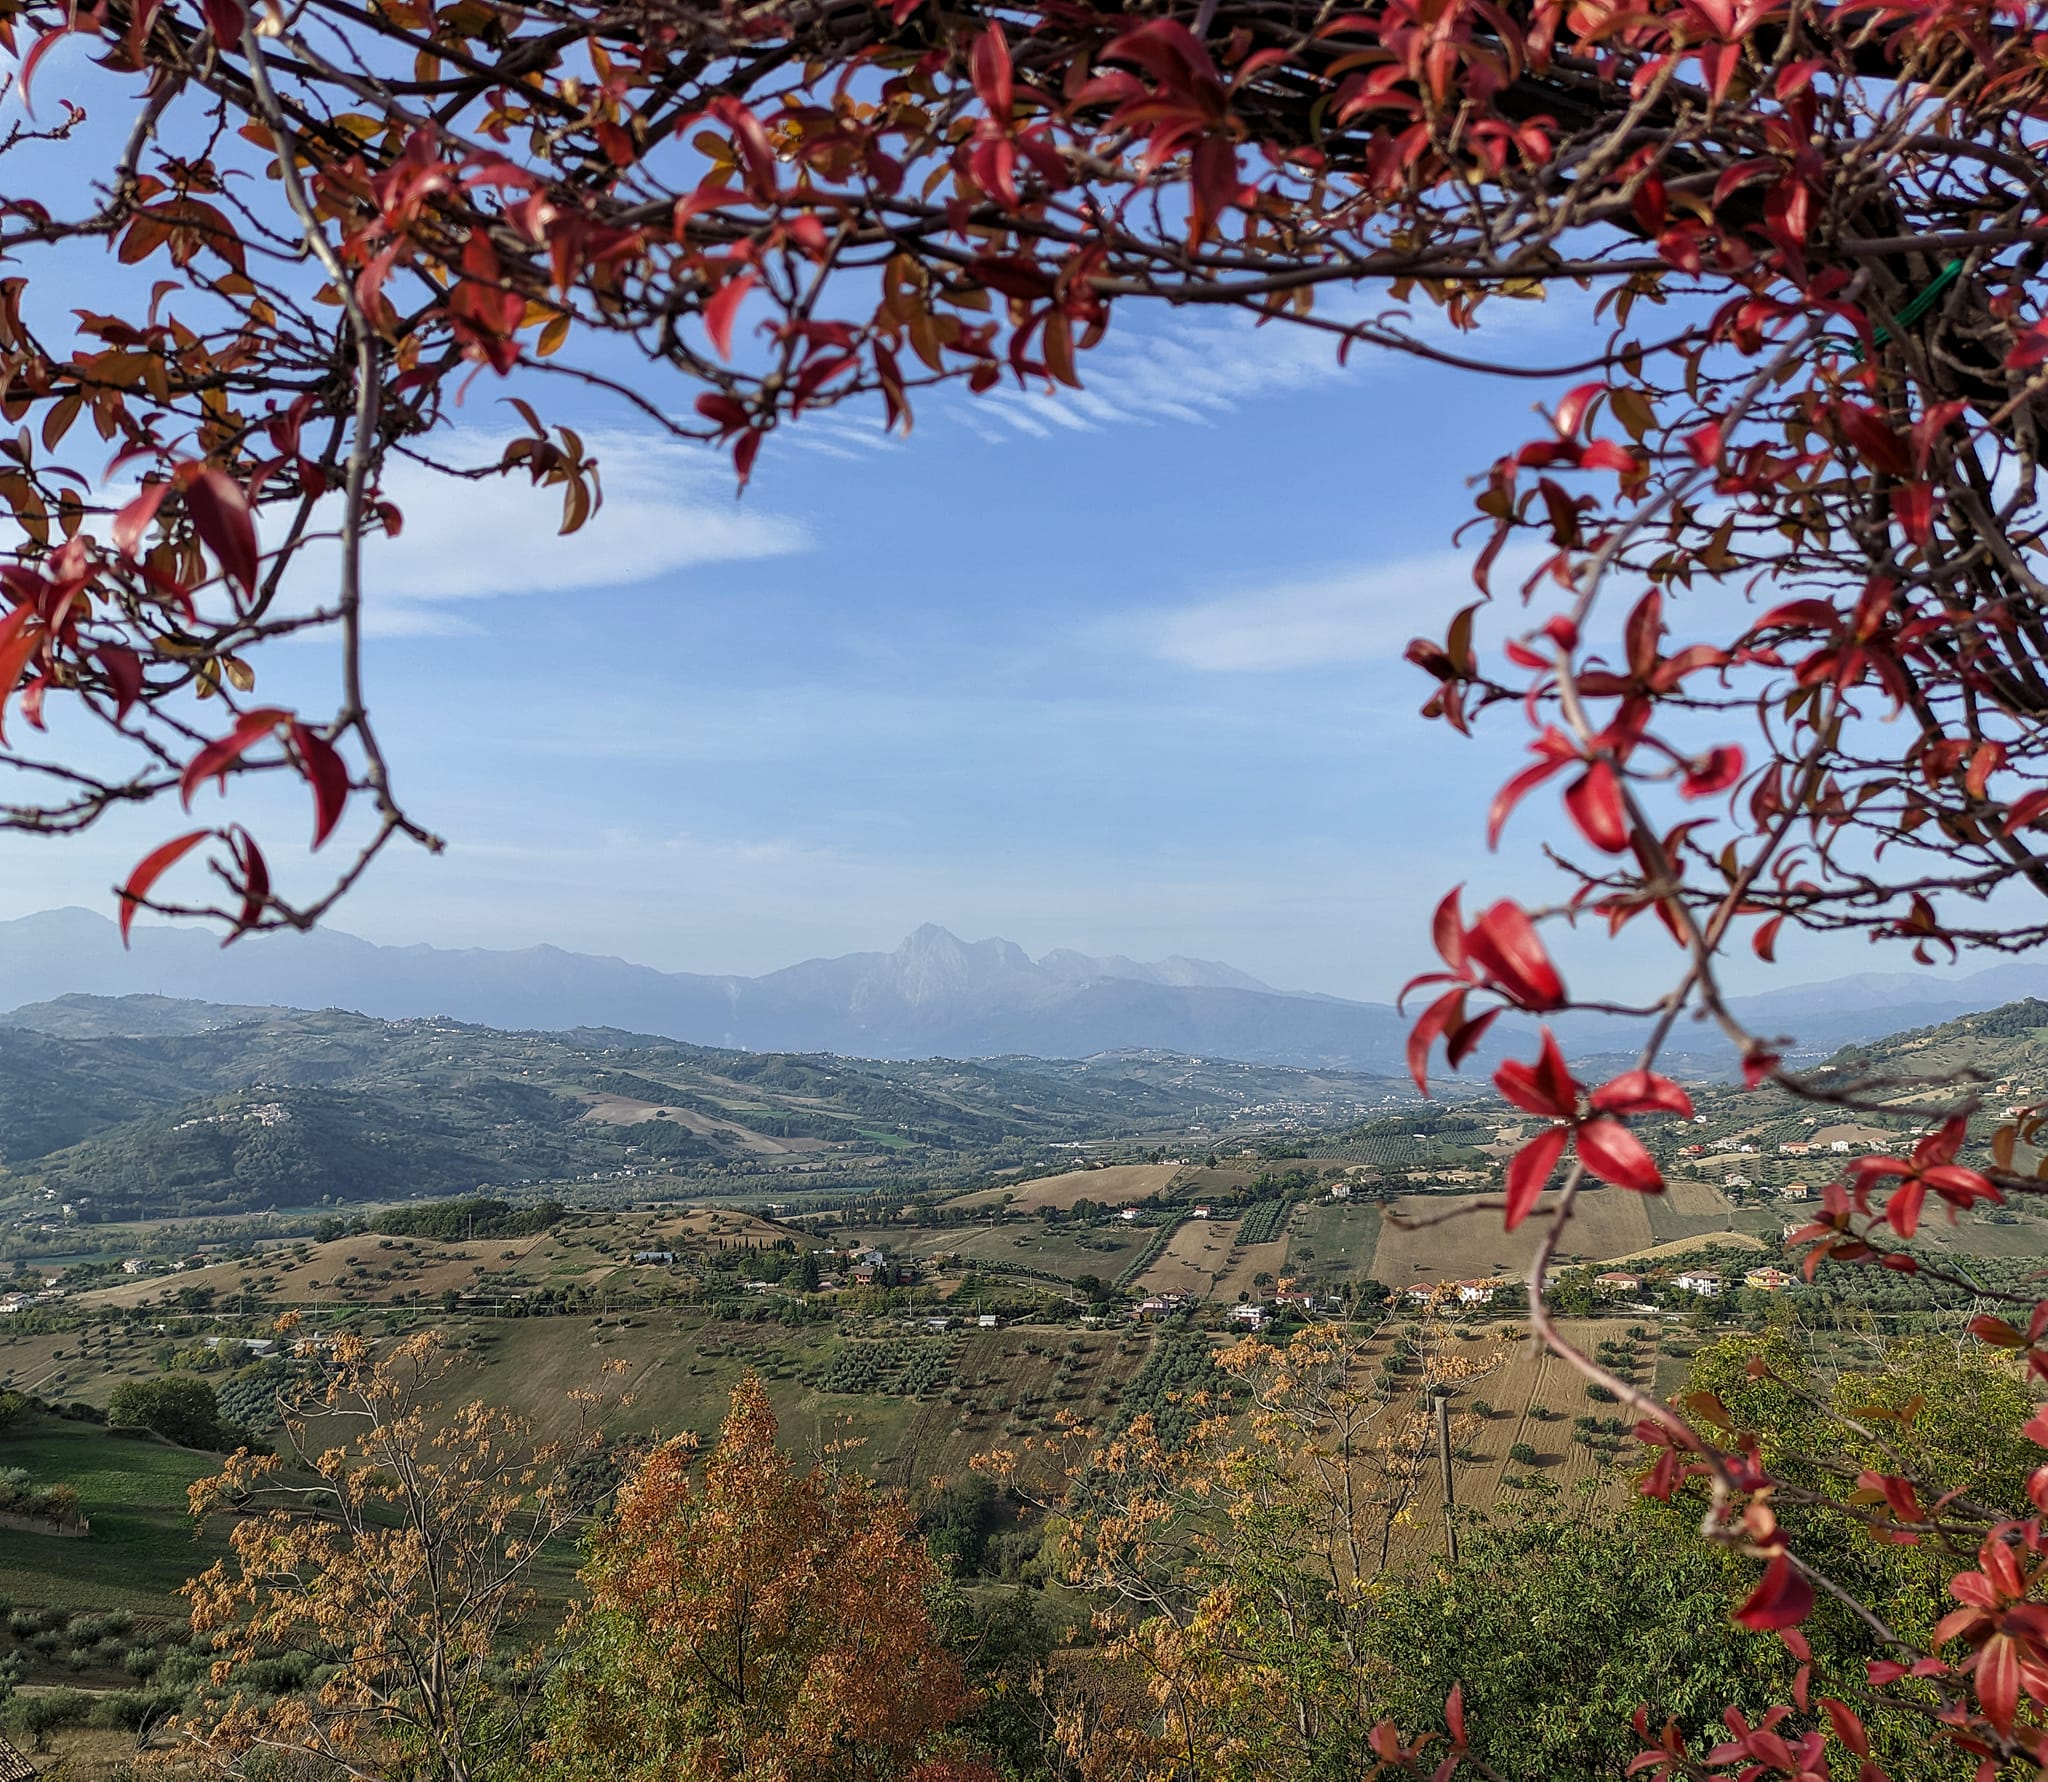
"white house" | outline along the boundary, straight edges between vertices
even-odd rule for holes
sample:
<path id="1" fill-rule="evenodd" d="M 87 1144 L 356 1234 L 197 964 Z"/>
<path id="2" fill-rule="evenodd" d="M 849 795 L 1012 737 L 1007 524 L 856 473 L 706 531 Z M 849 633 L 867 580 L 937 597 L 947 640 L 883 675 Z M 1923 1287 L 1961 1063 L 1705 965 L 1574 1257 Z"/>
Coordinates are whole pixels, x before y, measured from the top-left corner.
<path id="1" fill-rule="evenodd" d="M 1246 1303 L 1233 1306 L 1228 1313 L 1229 1320 L 1255 1330 L 1262 1328 L 1267 1320 L 1267 1312 L 1262 1305 Z"/>
<path id="2" fill-rule="evenodd" d="M 1348 1182 L 1337 1182 L 1332 1185 L 1330 1190 L 1331 1198 L 1340 1200 L 1347 1199 L 1351 1196 L 1352 1188 Z"/>
<path id="3" fill-rule="evenodd" d="M 144 1273 L 148 1266 L 146 1261 L 141 1258 L 129 1258 L 124 1260 L 121 1266 L 124 1275 L 133 1276 L 138 1276 Z"/>
<path id="4" fill-rule="evenodd" d="M 1723 1284 L 1720 1275 L 1710 1272 L 1689 1272 L 1678 1274 L 1675 1285 L 1682 1291 L 1705 1297 L 1718 1297 L 1722 1290 Z"/>

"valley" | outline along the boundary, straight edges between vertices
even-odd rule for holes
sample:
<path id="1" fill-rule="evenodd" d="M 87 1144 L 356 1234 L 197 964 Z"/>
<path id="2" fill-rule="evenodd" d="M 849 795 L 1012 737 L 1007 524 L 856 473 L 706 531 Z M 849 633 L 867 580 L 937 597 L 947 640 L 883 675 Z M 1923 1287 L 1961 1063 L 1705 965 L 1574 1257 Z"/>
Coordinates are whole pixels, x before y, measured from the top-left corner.
<path id="1" fill-rule="evenodd" d="M 21 1665 L 30 1702 L 72 1688 L 85 1715 L 166 1694 L 187 1665 L 179 1587 L 222 1549 L 185 1520 L 182 1495 L 219 1457 L 123 1423 L 135 1392 L 195 1380 L 227 1441 L 279 1439 L 280 1407 L 319 1382 L 344 1339 L 378 1351 L 431 1331 L 452 1362 L 445 1403 L 475 1396 L 566 1440 L 603 1382 L 605 1478 L 654 1442 L 714 1439 L 736 1386 L 758 1376 L 793 1452 L 837 1457 L 935 1519 L 981 1489 L 964 1585 L 1038 1596 L 1056 1617 L 1078 1614 L 1051 1553 L 1054 1525 L 1031 1507 L 1090 1444 L 1147 1426 L 1189 1435 L 1198 1402 L 1236 1418 L 1246 1389 L 1220 1366 L 1335 1332 L 1380 1444 L 1365 1543 L 1390 1577 L 1430 1564 L 1445 1542 L 1427 1398 L 1448 1393 L 1458 1515 L 1514 1510 L 1587 1520 L 1629 1501 L 1637 1459 L 1626 1419 L 1527 1339 L 1522 1241 L 1504 1235 L 1489 1182 L 1527 1122 L 1485 1094 L 1425 1104 L 1389 1082 L 1159 1056 L 902 1064 L 705 1051 L 632 1036 L 513 1034 L 449 1024 L 240 1008 L 218 1026 L 81 999 L 66 1008 L 66 1034 L 0 1028 L 0 1043 L 37 1066 L 0 1099 L 0 1468 L 75 1490 L 86 1533 L 0 1525 L 1 1662 Z M 1865 1365 L 1896 1339 L 1957 1328 L 1973 1302 L 1962 1286 L 1871 1271 L 1806 1285 L 1786 1244 L 1839 1160 L 1906 1142 L 1880 1118 L 1852 1131 L 1776 1096 L 1700 1083 L 1693 1116 L 1644 1123 L 1667 1192 L 1588 1188 L 1560 1251 L 1552 1306 L 1571 1340 L 1658 1396 L 1682 1390 L 1696 1352 L 1726 1331 L 1779 1331 L 1823 1372 Z M 2048 1079 L 2048 1005 L 2025 1003 L 1845 1053 L 1836 1068 L 1867 1074 L 1915 1064 L 1982 1075 L 1989 1098 L 2023 1098 Z M 1929 1252 L 1960 1280 L 2014 1286 L 2048 1254 L 2048 1228 L 2031 1209 L 1991 1208 L 1934 1234 Z M 575 1596 L 575 1553 L 564 1547 L 542 1569 L 552 1614 Z M 50 1125 L 29 1085 L 97 1081 Z"/>

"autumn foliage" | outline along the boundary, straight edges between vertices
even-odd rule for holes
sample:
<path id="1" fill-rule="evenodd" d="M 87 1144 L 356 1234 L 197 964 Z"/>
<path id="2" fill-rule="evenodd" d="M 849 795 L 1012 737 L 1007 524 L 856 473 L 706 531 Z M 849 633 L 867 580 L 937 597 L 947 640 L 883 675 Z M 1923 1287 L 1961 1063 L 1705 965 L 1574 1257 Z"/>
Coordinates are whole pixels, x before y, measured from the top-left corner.
<path id="1" fill-rule="evenodd" d="M 682 1441 L 656 1447 L 622 1489 L 613 1512 L 592 1537 L 585 1576 L 589 1599 L 567 1632 L 575 1656 L 559 1678 L 543 1762 L 549 1775 L 693 1782 L 850 1782 L 911 1777 L 921 1782 L 982 1782 L 992 1772 L 944 1746 L 944 1737 L 970 1705 L 959 1662 L 938 1647 L 927 1600 L 937 1574 L 903 1504 L 882 1498 L 859 1474 L 800 1468 L 777 1444 L 777 1423 L 761 1380 L 749 1374 L 736 1389 L 715 1446 L 700 1458 Z"/>
<path id="2" fill-rule="evenodd" d="M 120 146 L 92 178 L 19 182 L 1 209 L 0 482 L 19 533 L 0 571 L 0 701 L 15 827 L 75 831 L 117 806 L 205 799 L 253 774 L 302 784 L 314 847 L 347 838 L 341 864 L 307 892 L 234 815 L 168 834 L 126 880 L 121 906 L 212 912 L 230 932 L 316 920 L 394 838 L 435 841 L 402 800 L 363 685 L 364 542 L 404 525 L 384 486 L 395 453 L 430 461 L 459 392 L 507 378 L 525 429 L 496 462 L 449 469 L 530 479 L 578 526 L 602 494 L 584 442 L 543 413 L 551 379 L 607 391 L 648 425 L 717 444 L 743 482 L 781 427 L 849 402 L 902 429 L 936 385 L 1074 387 L 1115 319 L 1146 303 L 1220 307 L 1327 336 L 1334 363 L 1376 349 L 1540 380 L 1546 421 L 1481 468 L 1473 602 L 1411 647 L 1436 722 L 1528 725 L 1531 760 L 1501 788 L 1486 828 L 1543 826 L 1561 877 L 1436 921 L 1446 977 L 1416 1027 L 1415 1066 L 1570 1010 L 1633 1016 L 1648 1029 L 1635 1067 L 1594 1088 L 1539 1035 L 1494 1080 L 1536 1124 L 1504 1184 L 1508 1220 L 1531 1219 L 1534 1329 L 1639 1417 L 1653 1492 L 1703 1491 L 1705 1535 L 1752 1571 L 1740 1618 L 1796 1647 L 1814 1606 L 1844 1592 L 1786 1533 L 1783 1488 L 1751 1430 L 1656 1401 L 1570 1345 L 1542 1295 L 1586 1182 L 1659 1190 L 1636 1126 L 1682 1105 L 1658 1058 L 1682 1017 L 1716 1027 L 1752 1086 L 1913 1119 L 1922 1141 L 1834 1183 L 1797 1245 L 1806 1269 L 1933 1268 L 1911 1248 L 1930 1199 L 1951 1215 L 2040 1190 L 2039 1108 L 1988 1119 L 1970 1083 L 1811 1083 L 1784 1068 L 1787 1036 L 1745 1028 L 1723 989 L 1732 953 L 1775 963 L 1807 932 L 1861 934 L 1924 962 L 2039 945 L 2048 880 L 2048 666 L 2038 465 L 2048 363 L 2048 188 L 2040 157 L 2048 46 L 2037 14 L 2001 0 L 1380 0 L 1351 8 L 1256 0 L 1038 6 L 916 0 L 770 0 L 751 6 L 192 0 L 5 0 L 0 25 L 35 113 L 0 144 L 18 165 L 73 166 L 82 104 L 121 115 Z M 2048 1761 L 2048 1646 L 2041 1585 L 2048 1470 L 2011 1503 L 1966 1504 L 1886 1462 L 1832 1489 L 1841 1515 L 1949 1554 L 1954 1616 L 1919 1639 L 1862 1605 L 1885 1658 L 1868 1686 L 1936 1691 L 1928 1732 L 1965 1766 Z M 1647 1761 L 1671 1774 L 1812 1775 L 1817 1738 L 1858 1754 L 1855 1710 L 1794 1697 L 1702 1759 L 1648 1738 Z M 1630 1005 L 1569 985 L 1545 935 L 1641 925 L 1669 938 L 1664 990 Z M 310 630 L 337 639 L 332 709 L 289 710 L 256 691 L 265 645 Z M 1503 300 L 1548 296 L 1578 322 L 1563 364 L 1493 353 L 1485 325 Z M 2048 1376 L 2048 1304 L 2023 1294 L 1979 1319 L 1978 1337 Z M 84 244 L 112 255 L 107 294 L 81 310 L 59 271 Z M 1505 644 L 1482 646 L 1481 609 L 1504 595 L 1526 602 Z M 75 747 L 60 707 L 99 725 L 104 746 Z"/>
<path id="3" fill-rule="evenodd" d="M 213 1651 L 212 1698 L 184 1727 L 195 1757 L 226 1770 L 283 1763 L 378 1782 L 401 1774 L 471 1782 L 497 1773 L 520 1745 L 522 1680 L 513 1631 L 536 1602 L 535 1573 L 545 1551 L 577 1523 L 574 1468 L 598 1439 L 591 1424 L 570 1438 L 542 1439 L 519 1417 L 479 1402 L 445 1404 L 456 1360 L 433 1332 L 377 1348 L 353 1334 L 318 1342 L 318 1380 L 283 1406 L 285 1440 L 274 1454 L 235 1453 L 220 1474 L 190 1488 L 194 1516 L 226 1521 L 231 1552 L 186 1586 L 193 1630 Z M 283 1660 L 296 1661 L 310 1686 L 281 1693 L 259 1679 Z"/>

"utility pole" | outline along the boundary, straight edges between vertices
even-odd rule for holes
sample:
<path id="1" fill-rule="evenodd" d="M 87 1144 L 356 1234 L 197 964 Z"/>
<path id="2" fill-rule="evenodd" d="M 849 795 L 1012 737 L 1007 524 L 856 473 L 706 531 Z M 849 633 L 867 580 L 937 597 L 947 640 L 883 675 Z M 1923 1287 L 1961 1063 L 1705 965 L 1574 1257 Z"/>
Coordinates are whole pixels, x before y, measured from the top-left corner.
<path id="1" fill-rule="evenodd" d="M 1439 1392 L 1434 1397 L 1436 1434 L 1441 1473 L 1442 1497 L 1449 1562 L 1455 1567 L 1459 1562 L 1458 1538 L 1454 1518 L 1454 1485 L 1453 1460 L 1450 1443 L 1449 1400 L 1447 1393 Z"/>

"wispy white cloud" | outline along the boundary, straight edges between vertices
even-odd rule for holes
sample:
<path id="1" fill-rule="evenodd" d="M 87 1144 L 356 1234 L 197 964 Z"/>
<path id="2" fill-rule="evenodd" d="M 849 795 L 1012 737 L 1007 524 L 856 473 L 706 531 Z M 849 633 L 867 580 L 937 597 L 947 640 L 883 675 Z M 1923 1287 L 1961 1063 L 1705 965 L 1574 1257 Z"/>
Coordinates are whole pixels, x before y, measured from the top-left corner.
<path id="1" fill-rule="evenodd" d="M 460 606 L 501 597 L 624 587 L 710 564 L 760 559 L 804 551 L 812 542 L 801 520 L 737 502 L 723 464 L 681 445 L 626 432 L 596 435 L 585 442 L 597 456 L 605 503 L 578 532 L 562 536 L 560 500 L 552 490 L 535 490 L 523 475 L 468 480 L 407 460 L 392 460 L 383 491 L 405 516 L 400 536 L 372 538 L 364 551 L 370 629 L 385 636 L 448 635 L 478 628 Z M 331 544 L 310 547 L 291 578 L 293 599 L 309 605 L 331 598 L 337 556 Z M 494 462 L 504 437 L 467 428 L 436 439 L 438 460 L 451 466 Z"/>
<path id="2" fill-rule="evenodd" d="M 1340 371 L 1337 342 L 1325 332 L 1278 321 L 1259 326 L 1240 313 L 1179 314 L 1162 321 L 1128 307 L 1107 341 L 1079 364 L 1084 389 L 1019 389 L 1005 384 L 978 398 L 950 394 L 946 414 L 991 444 L 1011 437 L 995 421 L 1031 438 L 1047 438 L 1059 430 L 1088 430 L 1133 424 L 1212 425 L 1248 402 L 1281 395 L 1345 376 L 1369 376 L 1409 361 L 1381 347 L 1357 346 Z M 1498 304 L 1476 334 L 1459 333 L 1435 310 L 1384 311 L 1403 333 L 1426 345 L 1478 358 L 1527 360 L 1546 336 L 1567 337 L 1582 319 L 1583 305 L 1568 297 L 1553 304 Z M 1380 314 L 1384 306 L 1347 293 L 1325 304 L 1328 316 L 1349 320 Z"/>
<path id="3" fill-rule="evenodd" d="M 1447 550 L 1394 561 L 1300 575 L 1215 597 L 1123 616 L 1100 629 L 1106 642 L 1138 650 L 1173 666 L 1205 673 L 1269 673 L 1312 669 L 1394 658 L 1418 632 L 1441 632 L 1454 612 L 1480 597 L 1472 581 L 1473 553 Z M 1495 565 L 1494 587 L 1513 588 L 1534 565 L 1534 551 L 1507 551 Z M 1522 609 L 1510 595 L 1495 603 L 1499 621 L 1488 629 L 1514 630 Z"/>

